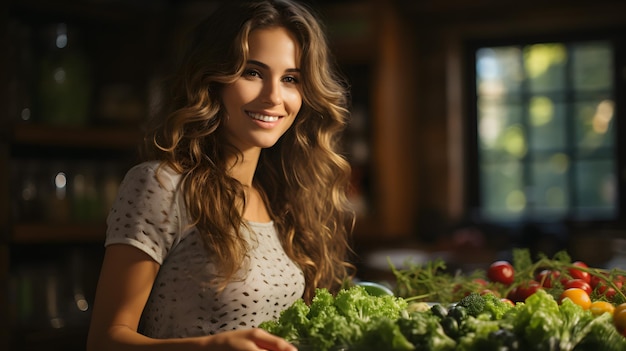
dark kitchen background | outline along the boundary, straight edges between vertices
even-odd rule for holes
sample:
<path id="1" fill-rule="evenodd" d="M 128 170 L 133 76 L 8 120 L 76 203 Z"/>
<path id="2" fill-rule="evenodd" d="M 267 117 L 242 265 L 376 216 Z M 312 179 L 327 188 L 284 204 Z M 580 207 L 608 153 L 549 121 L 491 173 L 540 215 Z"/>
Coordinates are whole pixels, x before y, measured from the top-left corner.
<path id="1" fill-rule="evenodd" d="M 535 0 L 506 2 L 491 0 L 394 0 L 308 1 L 322 15 L 337 62 L 352 85 L 352 119 L 344 137 L 345 154 L 354 167 L 352 200 L 358 215 L 353 241 L 361 280 L 389 280 L 389 261 L 400 266 L 408 259 L 418 262 L 444 257 L 450 268 L 465 271 L 484 268 L 496 258 L 508 258 L 513 247 L 527 247 L 534 253 L 552 254 L 565 249 L 572 257 L 600 267 L 623 265 L 626 235 L 626 1 Z M 161 94 L 158 83 L 170 70 L 181 35 L 200 18 L 212 11 L 219 1 L 115 0 L 8 0 L 0 4 L 0 169 L 0 235 L 0 350 L 83 350 L 103 248 L 104 218 L 123 174 L 135 162 L 143 122 L 157 110 Z"/>

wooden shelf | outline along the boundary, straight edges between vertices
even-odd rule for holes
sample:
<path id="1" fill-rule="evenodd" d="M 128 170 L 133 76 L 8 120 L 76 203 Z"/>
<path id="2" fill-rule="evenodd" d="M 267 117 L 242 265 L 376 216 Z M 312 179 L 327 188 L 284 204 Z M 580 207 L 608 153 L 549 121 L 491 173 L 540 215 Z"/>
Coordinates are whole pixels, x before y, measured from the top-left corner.
<path id="1" fill-rule="evenodd" d="M 92 243 L 104 240 L 106 228 L 104 223 L 65 223 L 61 224 L 53 223 L 18 223 L 13 226 L 13 232 L 11 241 L 15 243 L 35 243 L 76 242 Z"/>
<path id="2" fill-rule="evenodd" d="M 139 128 L 134 126 L 129 126 L 125 128 L 119 127 L 73 127 L 55 126 L 39 124 L 18 124 L 13 127 L 12 143 L 47 146 L 78 147 L 116 149 L 127 149 L 136 147 L 141 139 Z"/>
<path id="3" fill-rule="evenodd" d="M 147 13 L 153 16 L 163 13 L 166 8 L 157 2 L 141 2 L 141 7 L 134 4 L 128 4 L 124 2 L 117 2 L 113 5 L 108 2 L 57 1 L 41 0 L 22 0 L 18 1 L 13 1 L 7 6 L 13 16 L 21 15 L 25 17 L 39 19 L 59 18 L 90 22 L 105 23 L 125 21 L 135 21 L 142 16 L 146 16 Z"/>
<path id="4" fill-rule="evenodd" d="M 12 331 L 13 344 L 11 350 L 17 351 L 28 350 L 36 350 L 41 349 L 49 351 L 53 351 L 62 350 L 66 351 L 71 350 L 83 350 L 86 344 L 88 329 L 83 327 L 65 327 L 67 328 L 55 329 L 29 330 L 23 330 L 17 329 Z"/>

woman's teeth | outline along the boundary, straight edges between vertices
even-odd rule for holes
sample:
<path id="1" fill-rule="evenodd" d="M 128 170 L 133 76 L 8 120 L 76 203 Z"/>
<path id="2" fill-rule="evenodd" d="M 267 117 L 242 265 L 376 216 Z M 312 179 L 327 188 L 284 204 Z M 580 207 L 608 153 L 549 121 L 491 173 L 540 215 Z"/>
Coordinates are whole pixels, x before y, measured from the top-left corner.
<path id="1" fill-rule="evenodd" d="M 275 116 L 269 116 L 251 112 L 248 112 L 248 114 L 251 118 L 265 122 L 273 122 L 278 121 L 279 117 Z"/>

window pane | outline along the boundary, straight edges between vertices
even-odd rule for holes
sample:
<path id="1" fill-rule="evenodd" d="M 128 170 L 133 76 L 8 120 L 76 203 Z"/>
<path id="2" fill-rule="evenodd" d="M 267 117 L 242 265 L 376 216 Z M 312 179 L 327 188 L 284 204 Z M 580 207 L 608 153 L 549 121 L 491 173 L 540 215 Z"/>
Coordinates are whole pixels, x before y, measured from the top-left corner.
<path id="1" fill-rule="evenodd" d="M 608 99 L 603 100 L 589 101 L 583 101 L 574 104 L 576 119 L 576 124 L 575 128 L 577 144 L 583 154 L 588 154 L 593 152 L 599 148 L 611 147 L 615 142 L 614 137 L 615 132 L 614 119 L 614 105 L 612 101 Z"/>
<path id="2" fill-rule="evenodd" d="M 564 44 L 554 43 L 548 43 L 544 44 L 535 44 L 524 47 L 524 65 L 530 91 L 536 93 L 540 93 L 556 91 L 564 89 L 566 85 L 566 74 L 567 52 Z"/>
<path id="3" fill-rule="evenodd" d="M 576 207 L 580 214 L 583 215 L 590 213 L 612 215 L 615 209 L 617 189 L 614 165 L 611 160 L 606 161 L 602 160 L 598 161 L 590 160 L 592 161 L 579 161 L 576 165 L 576 193 L 578 197 Z"/>
<path id="4" fill-rule="evenodd" d="M 525 136 L 521 126 L 523 113 L 521 104 L 507 104 L 503 101 L 491 99 L 480 99 L 478 103 L 479 113 L 479 132 L 480 148 L 483 149 L 485 159 L 494 160 L 493 158 L 522 158 L 526 151 L 526 145 Z"/>
<path id="5" fill-rule="evenodd" d="M 566 135 L 567 131 L 566 124 L 566 104 L 562 102 L 557 102 L 548 97 L 539 95 L 531 98 L 529 105 L 530 148 L 537 151 L 555 149 L 561 150 L 566 147 Z"/>
<path id="6" fill-rule="evenodd" d="M 579 43 L 572 45 L 572 62 L 574 74 L 573 77 L 574 89 L 582 91 L 593 90 L 607 90 L 613 88 L 613 81 L 612 77 L 613 67 L 613 59 L 612 50 L 609 42 L 602 41 L 600 42 L 593 42 Z"/>
<path id="7" fill-rule="evenodd" d="M 523 168 L 520 162 L 509 162 L 503 163 L 482 164 L 481 168 L 482 190 L 481 188 L 482 202 L 482 212 L 484 216 L 494 219 L 507 219 L 511 220 L 520 217 L 524 213 L 526 206 L 526 200 L 524 192 L 524 183 L 522 177 L 522 172 Z"/>
<path id="8" fill-rule="evenodd" d="M 544 217 L 549 216 L 557 216 L 561 217 L 567 214 L 569 206 L 568 176 L 569 164 L 569 159 L 567 155 L 563 153 L 555 153 L 540 157 L 536 157 L 536 161 L 531 164 L 531 182 L 532 186 L 529 187 L 529 202 L 533 204 L 532 212 L 534 216 Z"/>
<path id="9" fill-rule="evenodd" d="M 499 96 L 516 93 L 520 90 L 520 84 L 523 78 L 523 71 L 520 58 L 520 49 L 516 47 L 503 47 L 501 48 L 489 48 L 479 49 L 476 54 L 477 82 L 476 81 L 478 94 L 484 96 Z"/>

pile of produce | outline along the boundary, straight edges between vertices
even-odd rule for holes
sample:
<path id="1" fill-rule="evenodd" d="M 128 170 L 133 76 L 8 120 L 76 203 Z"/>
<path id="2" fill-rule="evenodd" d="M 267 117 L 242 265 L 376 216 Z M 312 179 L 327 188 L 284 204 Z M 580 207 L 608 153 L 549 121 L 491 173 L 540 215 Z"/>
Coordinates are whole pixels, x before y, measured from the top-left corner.
<path id="1" fill-rule="evenodd" d="M 597 301 L 606 301 L 616 305 L 626 302 L 626 297 L 621 289 L 626 279 L 626 271 L 617 268 L 610 270 L 589 267 L 584 262 L 578 261 L 573 262 L 565 251 L 558 252 L 552 259 L 540 254 L 537 260 L 533 261 L 527 249 L 514 249 L 512 262 L 502 261 L 493 262 L 486 271 L 477 270 L 469 274 L 452 274 L 446 271 L 445 261 L 438 259 L 422 265 L 408 262 L 406 268 L 398 269 L 390 265 L 396 278 L 395 287 L 395 295 L 419 301 L 435 301 L 443 304 L 456 302 L 471 292 L 491 293 L 514 302 L 522 302 L 539 290 L 543 290 L 558 300 L 567 289 L 578 289 L 575 293 L 569 292 L 571 298 L 578 297 L 584 305 L 586 300 Z"/>
<path id="2" fill-rule="evenodd" d="M 402 269 L 392 268 L 397 280 L 394 290 L 395 295 L 374 295 L 363 286 L 349 286 L 334 296 L 324 289 L 318 289 L 310 306 L 299 300 L 283 312 L 278 320 L 263 322 L 260 327 L 297 345 L 299 350 L 324 351 L 350 350 L 354 351 L 383 350 L 462 350 L 506 351 L 523 350 L 583 351 L 588 350 L 626 350 L 626 299 L 621 288 L 626 273 L 617 269 L 608 271 L 589 267 L 579 262 L 571 262 L 566 253 L 559 253 L 552 258 L 542 257 L 533 262 L 526 250 L 516 250 L 512 262 L 494 262 L 486 272 L 477 271 L 467 275 L 447 273 L 443 262 L 435 261 L 422 265 L 409 265 Z M 578 285 L 573 287 L 571 281 L 576 281 Z"/>

